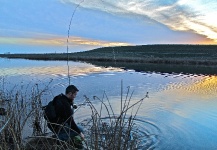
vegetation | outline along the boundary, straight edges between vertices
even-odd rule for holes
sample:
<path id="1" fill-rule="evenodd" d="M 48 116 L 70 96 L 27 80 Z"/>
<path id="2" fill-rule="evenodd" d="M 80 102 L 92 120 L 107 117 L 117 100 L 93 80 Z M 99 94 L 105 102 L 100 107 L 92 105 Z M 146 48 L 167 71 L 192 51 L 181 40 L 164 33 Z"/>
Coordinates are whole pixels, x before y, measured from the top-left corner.
<path id="1" fill-rule="evenodd" d="M 217 66 L 212 66 L 214 65 L 209 66 L 205 65 L 187 65 L 165 64 L 161 64 L 139 63 L 113 62 L 104 62 L 92 61 L 88 61 L 88 63 L 90 63 L 96 66 L 111 67 L 121 68 L 125 70 L 134 70 L 135 72 L 146 73 L 155 73 L 164 75 L 165 74 L 174 74 L 172 75 L 179 74 L 190 74 L 207 75 L 216 75 L 217 73 Z"/>
<path id="2" fill-rule="evenodd" d="M 32 89 L 30 95 L 26 89 L 18 89 L 14 88 L 10 91 L 4 88 L 0 89 L 0 94 L 1 106 L 4 104 L 6 110 L 6 114 L 0 118 L 0 150 L 7 149 L 27 150 L 38 149 L 74 149 L 74 145 L 71 141 L 65 142 L 60 140 L 54 135 L 50 135 L 46 126 L 46 122 L 43 117 L 42 102 L 44 94 L 49 91 L 49 84 L 40 90 L 40 85 L 36 84 L 32 87 L 28 87 L 28 89 Z M 141 139 L 144 139 L 144 136 L 141 137 L 134 132 L 136 129 L 134 120 L 135 120 L 137 113 L 143 101 L 147 96 L 138 101 L 131 102 L 133 92 L 130 94 L 130 87 L 125 97 L 121 91 L 120 110 L 117 114 L 114 112 L 110 101 L 105 92 L 102 99 L 101 99 L 96 96 L 93 97 L 94 101 L 100 101 L 100 109 L 96 108 L 89 98 L 85 96 L 84 104 L 90 108 L 90 118 L 88 118 L 81 123 L 85 126 L 85 133 L 86 137 L 83 143 L 84 147 L 90 150 L 105 149 L 137 149 L 142 147 Z M 32 133 L 31 137 L 24 138 L 26 133 Z M 129 112 L 134 108 L 135 113 Z M 81 106 L 77 109 L 83 108 Z M 136 105 L 138 109 L 135 109 Z"/>
<path id="3" fill-rule="evenodd" d="M 184 65 L 182 64 L 191 65 L 217 65 L 217 45 L 143 45 L 139 46 L 131 46 L 109 47 L 105 47 L 83 52 L 71 53 L 64 53 L 58 54 L 60 53 L 44 54 L 1 54 L 0 57 L 15 58 L 21 58 L 39 60 L 65 60 L 84 61 L 88 61 L 111 62 L 124 62 L 143 63 L 166 64 L 175 64 Z"/>
<path id="4" fill-rule="evenodd" d="M 24 149 L 25 145 L 24 139 L 25 132 L 32 132 L 32 135 L 36 135 L 42 132 L 42 130 L 43 129 L 45 129 L 43 132 L 47 129 L 42 127 L 39 131 L 35 129 L 39 126 L 38 125 L 42 126 L 42 120 L 41 120 L 43 115 L 41 111 L 42 100 L 42 96 L 45 91 L 47 90 L 48 86 L 47 86 L 43 89 L 39 89 L 39 88 L 38 84 L 33 85 L 35 86 L 25 88 L 21 87 L 22 88 L 18 88 L 15 86 L 10 90 L 6 89 L 5 86 L 4 80 L 1 80 L 0 97 L 0 104 L 1 108 L 5 110 L 5 114 L 0 116 L 0 150 L 9 149 Z M 31 93 L 30 94 L 28 90 L 30 88 Z"/>

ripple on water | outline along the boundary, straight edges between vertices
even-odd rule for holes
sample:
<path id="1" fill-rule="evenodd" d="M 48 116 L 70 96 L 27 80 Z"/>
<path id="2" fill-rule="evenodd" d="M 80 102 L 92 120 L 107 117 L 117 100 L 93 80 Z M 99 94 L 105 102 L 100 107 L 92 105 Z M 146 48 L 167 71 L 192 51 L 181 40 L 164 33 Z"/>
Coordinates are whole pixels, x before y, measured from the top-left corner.
<path id="1" fill-rule="evenodd" d="M 159 138 L 160 133 L 161 135 L 161 131 L 159 127 L 153 122 L 147 120 L 141 119 L 135 119 L 134 121 L 136 128 L 134 129 L 137 129 L 132 131 L 135 132 L 139 138 L 141 142 L 140 141 L 140 145 L 138 145 L 138 149 L 153 149 L 157 147 L 160 139 Z"/>
<path id="2" fill-rule="evenodd" d="M 133 124 L 134 124 L 130 134 L 130 136 L 128 144 L 136 144 L 135 149 L 141 150 L 146 149 L 154 149 L 158 146 L 159 140 L 159 136 L 161 132 L 159 128 L 153 122 L 144 120 L 142 119 L 133 119 Z M 101 118 L 100 130 L 106 130 L 102 127 L 106 125 L 106 127 L 109 127 L 109 132 L 107 129 L 106 132 L 106 136 L 104 132 L 100 132 L 100 134 L 98 138 L 100 142 L 105 142 L 106 140 L 109 141 L 115 135 L 109 137 L 108 135 L 114 130 L 118 128 L 117 126 L 114 126 L 110 124 L 110 118 L 108 117 L 104 117 L 106 118 Z M 88 138 L 92 138 L 93 137 L 93 133 L 95 133 L 95 128 L 93 128 L 93 125 L 91 120 L 90 119 L 86 119 L 81 122 L 81 123 L 85 128 L 85 133 Z M 122 139 L 125 139 L 128 133 L 129 129 L 127 124 L 129 123 L 129 118 L 125 117 L 127 118 L 124 119 L 126 124 L 124 128 L 123 130 L 122 128 Z M 111 119 L 114 121 L 115 119 L 117 122 L 117 117 Z M 103 138 L 99 138 L 102 136 L 103 136 Z"/>

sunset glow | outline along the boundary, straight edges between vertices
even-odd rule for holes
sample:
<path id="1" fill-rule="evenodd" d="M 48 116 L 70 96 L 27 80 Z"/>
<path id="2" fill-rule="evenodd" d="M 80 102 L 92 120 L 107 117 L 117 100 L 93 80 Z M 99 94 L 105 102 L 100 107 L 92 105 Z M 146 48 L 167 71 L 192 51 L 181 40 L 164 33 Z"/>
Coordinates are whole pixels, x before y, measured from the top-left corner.
<path id="1" fill-rule="evenodd" d="M 61 0 L 53 1 L 49 0 L 45 1 L 31 1 L 25 0 L 21 2 L 15 2 L 4 0 L 0 2 L 1 7 L 0 11 L 1 15 L 0 18 L 2 21 L 0 25 L 0 53 L 10 52 L 19 53 L 29 53 L 38 51 L 49 52 L 65 52 L 67 43 L 71 47 L 70 52 L 89 50 L 95 48 L 111 46 L 136 45 L 157 44 L 217 44 L 217 23 L 214 18 L 217 14 L 217 2 L 214 0 L 205 1 L 201 0 L 194 1 L 178 0 L 165 1 L 135 0 L 121 0 L 117 1 L 103 0 L 93 0 L 89 1 L 85 0 Z M 69 35 L 69 43 L 66 42 Z M 17 10 L 15 13 L 10 10 Z"/>
<path id="2" fill-rule="evenodd" d="M 23 38 L 5 37 L 0 37 L 0 43 L 5 44 L 16 44 L 37 45 L 35 46 L 40 45 L 57 46 L 63 46 L 67 45 L 67 39 L 63 37 L 61 38 L 48 38 L 50 37 L 44 38 Z M 69 41 L 69 45 L 82 45 L 99 46 L 105 46 L 103 47 L 110 46 L 122 46 L 131 45 L 127 43 L 111 42 L 107 41 L 103 41 L 88 39 L 77 37 L 70 37 Z"/>

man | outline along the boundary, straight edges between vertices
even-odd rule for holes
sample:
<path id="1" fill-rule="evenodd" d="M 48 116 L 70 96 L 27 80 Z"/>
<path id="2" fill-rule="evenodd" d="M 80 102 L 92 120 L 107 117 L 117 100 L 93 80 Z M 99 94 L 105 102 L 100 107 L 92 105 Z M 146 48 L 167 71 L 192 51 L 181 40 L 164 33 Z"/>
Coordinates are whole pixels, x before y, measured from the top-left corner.
<path id="1" fill-rule="evenodd" d="M 63 94 L 57 95 L 59 96 L 54 97 L 53 101 L 54 107 L 55 105 L 55 110 L 57 118 L 57 124 L 55 125 L 51 125 L 53 126 L 49 128 L 55 133 L 56 133 L 59 139 L 64 141 L 68 141 L 79 135 L 83 140 L 84 138 L 84 136 L 82 132 L 81 128 L 79 128 L 75 122 L 73 116 L 73 112 L 75 112 L 71 109 L 73 109 L 74 100 L 79 90 L 73 85 L 69 85 L 66 89 L 65 91 L 65 95 Z"/>

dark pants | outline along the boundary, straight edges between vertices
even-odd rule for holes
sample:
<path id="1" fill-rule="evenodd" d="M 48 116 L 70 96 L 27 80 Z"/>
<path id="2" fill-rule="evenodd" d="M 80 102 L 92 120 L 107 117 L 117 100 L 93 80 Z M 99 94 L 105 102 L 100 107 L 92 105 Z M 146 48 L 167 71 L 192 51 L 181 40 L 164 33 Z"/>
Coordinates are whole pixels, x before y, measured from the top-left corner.
<path id="1" fill-rule="evenodd" d="M 69 140 L 74 138 L 75 136 L 79 135 L 76 131 L 72 130 L 68 124 L 67 124 L 63 126 L 57 134 L 58 138 L 61 140 L 65 141 L 69 141 Z M 79 128 L 81 132 L 83 132 L 83 128 L 79 126 L 77 127 Z"/>

